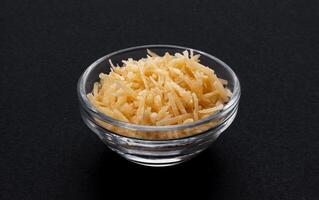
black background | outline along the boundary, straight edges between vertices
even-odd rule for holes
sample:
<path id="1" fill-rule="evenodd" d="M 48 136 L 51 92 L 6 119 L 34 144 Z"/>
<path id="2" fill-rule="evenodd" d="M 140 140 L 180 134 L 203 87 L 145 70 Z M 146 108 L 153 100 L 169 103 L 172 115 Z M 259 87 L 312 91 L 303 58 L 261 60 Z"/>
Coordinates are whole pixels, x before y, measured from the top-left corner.
<path id="1" fill-rule="evenodd" d="M 170 197 L 202 199 L 261 199 L 293 199 L 312 200 L 319 199 L 319 147 L 318 104 L 319 68 L 318 64 L 319 50 L 319 1 L 239 1 L 235 0 L 203 1 L 103 1 L 42 1 L 0 1 L 1 98 L 0 171 L 0 199 L 91 199 L 148 198 L 161 197 L 166 199 Z M 238 116 L 228 130 L 206 151 L 196 158 L 179 166 L 164 168 L 148 168 L 130 163 L 109 150 L 82 122 L 79 114 L 76 90 L 77 79 L 87 66 L 100 57 L 115 50 L 144 44 L 172 44 L 190 47 L 211 53 L 230 65 L 239 76 L 242 87 L 242 96 Z"/>

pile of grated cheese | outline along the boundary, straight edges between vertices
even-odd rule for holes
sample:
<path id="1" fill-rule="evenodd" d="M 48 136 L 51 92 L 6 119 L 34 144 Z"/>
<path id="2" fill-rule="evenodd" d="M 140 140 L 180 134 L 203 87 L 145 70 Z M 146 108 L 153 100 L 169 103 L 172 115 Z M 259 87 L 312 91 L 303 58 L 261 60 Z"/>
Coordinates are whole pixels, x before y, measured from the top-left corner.
<path id="1" fill-rule="evenodd" d="M 131 58 L 122 61 L 122 66 L 115 66 L 110 59 L 111 71 L 108 75 L 103 73 L 99 74 L 100 82 L 95 83 L 92 92 L 87 95 L 90 102 L 101 112 L 115 119 L 126 122 L 143 125 L 152 125 L 156 126 L 171 125 L 190 123 L 208 116 L 223 109 L 223 105 L 228 102 L 231 95 L 230 90 L 226 88 L 227 82 L 228 81 L 218 78 L 212 69 L 199 63 L 199 55 L 194 55 L 192 51 L 186 51 L 172 55 L 166 52 L 164 56 L 160 56 L 148 50 L 148 54 L 146 58 L 135 60 Z"/>

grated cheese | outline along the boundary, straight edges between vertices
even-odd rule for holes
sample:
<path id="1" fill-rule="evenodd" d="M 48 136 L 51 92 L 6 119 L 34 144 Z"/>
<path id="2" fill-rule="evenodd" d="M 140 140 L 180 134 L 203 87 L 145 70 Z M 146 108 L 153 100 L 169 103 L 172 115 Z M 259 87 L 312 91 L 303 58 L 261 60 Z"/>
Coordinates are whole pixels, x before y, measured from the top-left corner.
<path id="1" fill-rule="evenodd" d="M 166 52 L 163 57 L 147 49 L 148 56 L 139 60 L 134 60 L 131 58 L 122 61 L 122 66 L 114 65 L 110 59 L 111 72 L 107 74 L 102 73 L 99 75 L 100 81 L 95 83 L 91 92 L 87 96 L 89 100 L 98 110 L 107 115 L 118 120 L 131 123 L 147 125 L 154 125 L 158 126 L 190 123 L 208 116 L 223 109 L 223 105 L 228 102 L 232 94 L 230 90 L 226 88 L 228 81 L 217 77 L 214 71 L 210 68 L 201 64 L 199 60 L 199 55 L 194 55 L 193 51 L 186 51 L 172 55 Z"/>

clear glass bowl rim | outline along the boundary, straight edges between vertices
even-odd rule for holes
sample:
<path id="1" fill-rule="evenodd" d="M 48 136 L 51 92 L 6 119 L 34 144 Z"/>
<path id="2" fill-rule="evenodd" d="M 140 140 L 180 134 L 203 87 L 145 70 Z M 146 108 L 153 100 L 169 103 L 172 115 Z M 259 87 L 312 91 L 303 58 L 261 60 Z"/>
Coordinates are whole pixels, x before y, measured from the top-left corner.
<path id="1" fill-rule="evenodd" d="M 90 65 L 83 73 L 78 80 L 77 89 L 78 96 L 82 107 L 87 111 L 97 117 L 101 119 L 106 121 L 112 125 L 133 130 L 144 131 L 172 131 L 184 129 L 191 128 L 207 123 L 230 112 L 231 110 L 235 108 L 239 101 L 241 92 L 240 83 L 234 71 L 225 63 L 219 59 L 205 52 L 192 48 L 174 45 L 158 44 L 153 44 L 151 45 L 146 45 L 138 46 L 127 48 L 113 52 L 102 57 L 97 60 Z M 129 123 L 117 120 L 110 117 L 97 110 L 89 101 L 85 90 L 85 86 L 89 75 L 92 70 L 101 62 L 112 57 L 112 56 L 129 51 L 144 49 L 150 49 L 153 48 L 171 48 L 183 50 L 192 50 L 196 53 L 204 55 L 218 63 L 223 66 L 226 71 L 232 76 L 234 83 L 233 95 L 221 111 L 218 112 L 200 120 L 196 121 L 192 123 L 177 125 L 159 126 L 141 125 Z"/>

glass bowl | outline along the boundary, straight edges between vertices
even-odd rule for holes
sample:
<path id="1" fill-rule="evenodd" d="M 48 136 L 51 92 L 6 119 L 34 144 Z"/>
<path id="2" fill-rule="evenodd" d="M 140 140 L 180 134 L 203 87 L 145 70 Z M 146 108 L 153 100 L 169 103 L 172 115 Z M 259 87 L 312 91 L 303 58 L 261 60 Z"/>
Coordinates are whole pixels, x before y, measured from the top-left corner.
<path id="1" fill-rule="evenodd" d="M 218 137 L 233 121 L 237 112 L 240 96 L 240 84 L 236 75 L 230 67 L 220 60 L 210 54 L 197 50 L 185 47 L 169 45 L 146 45 L 121 50 L 111 53 L 97 60 L 86 69 L 79 79 L 77 89 L 80 106 L 81 115 L 85 123 L 109 148 L 130 161 L 143 165 L 150 166 L 167 166 L 179 164 L 195 156 L 205 149 L 218 138 Z M 110 58 L 114 64 L 118 63 L 129 58 L 138 59 L 145 57 L 148 49 L 162 56 L 166 51 L 172 54 L 186 50 L 193 50 L 195 54 L 200 54 L 200 62 L 205 65 L 213 68 L 218 77 L 228 80 L 227 87 L 231 90 L 233 94 L 229 101 L 222 110 L 203 119 L 188 124 L 164 126 L 154 126 L 140 125 L 128 123 L 114 119 L 98 111 L 89 101 L 86 95 L 92 91 L 94 82 L 99 81 L 99 73 L 109 73 L 110 69 L 108 61 Z"/>

